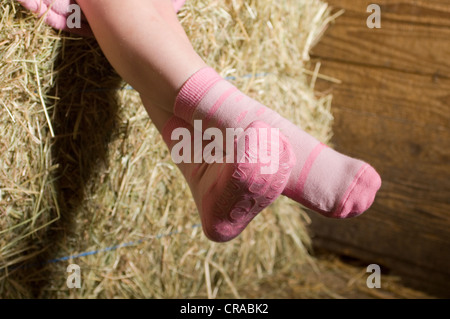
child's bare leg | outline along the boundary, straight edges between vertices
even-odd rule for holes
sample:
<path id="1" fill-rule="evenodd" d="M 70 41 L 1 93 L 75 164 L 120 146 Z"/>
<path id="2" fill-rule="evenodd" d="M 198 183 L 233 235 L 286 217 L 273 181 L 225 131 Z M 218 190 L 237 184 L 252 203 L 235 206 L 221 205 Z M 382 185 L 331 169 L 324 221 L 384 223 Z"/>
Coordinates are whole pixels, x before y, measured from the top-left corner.
<path id="1" fill-rule="evenodd" d="M 112 65 L 120 75 L 142 95 L 151 100 L 154 105 L 166 110 L 172 113 L 176 95 L 183 83 L 194 73 L 207 65 L 194 50 L 178 20 L 170 0 L 77 0 L 87 18 L 97 40 L 106 56 Z"/>

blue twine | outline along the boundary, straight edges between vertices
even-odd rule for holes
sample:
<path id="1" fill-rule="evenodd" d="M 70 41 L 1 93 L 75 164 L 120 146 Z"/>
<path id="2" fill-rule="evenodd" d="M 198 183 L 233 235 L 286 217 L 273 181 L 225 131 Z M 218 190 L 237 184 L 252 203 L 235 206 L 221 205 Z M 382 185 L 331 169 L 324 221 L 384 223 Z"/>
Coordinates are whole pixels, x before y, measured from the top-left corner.
<path id="1" fill-rule="evenodd" d="M 235 76 L 231 76 L 225 77 L 226 80 L 231 81 L 237 80 L 239 78 L 250 78 L 254 77 L 256 78 L 265 77 L 271 73 L 265 72 L 263 73 L 251 74 L 247 74 L 239 77 Z M 100 92 L 120 90 L 134 90 L 134 89 L 131 85 L 127 85 L 119 89 L 113 88 L 104 88 L 88 89 L 82 91 L 84 92 Z"/>
<path id="2" fill-rule="evenodd" d="M 245 75 L 241 76 L 241 78 L 251 78 L 253 77 L 257 78 L 261 77 L 265 77 L 270 74 L 267 72 L 263 72 L 265 73 L 258 73 L 254 75 L 250 74 Z M 236 80 L 240 77 L 232 76 L 229 76 L 224 79 L 228 80 Z"/>
<path id="3" fill-rule="evenodd" d="M 116 245 L 96 250 L 92 251 L 89 251 L 74 255 L 66 256 L 49 260 L 38 264 L 37 263 L 26 265 L 8 267 L 9 270 L 24 269 L 37 266 L 42 265 L 60 262 L 70 260 L 76 259 L 97 254 L 116 250 L 120 248 L 135 246 L 152 239 L 159 239 L 176 235 L 181 233 L 181 231 L 177 230 L 164 234 L 158 234 L 152 238 L 146 239 L 141 239 L 137 241 L 134 241 Z M 194 229 L 202 226 L 200 224 L 196 224 L 188 228 L 183 229 L 185 230 L 190 229 Z"/>

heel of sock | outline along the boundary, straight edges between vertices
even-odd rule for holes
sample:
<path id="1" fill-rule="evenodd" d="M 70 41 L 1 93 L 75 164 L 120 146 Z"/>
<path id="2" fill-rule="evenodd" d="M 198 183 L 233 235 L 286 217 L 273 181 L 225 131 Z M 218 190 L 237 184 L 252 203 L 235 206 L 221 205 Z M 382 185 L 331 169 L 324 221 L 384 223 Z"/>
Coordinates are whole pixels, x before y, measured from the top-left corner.
<path id="1" fill-rule="evenodd" d="M 271 146 L 267 147 L 270 152 L 278 151 L 276 171 L 265 174 L 261 172 L 263 165 L 257 161 L 258 155 L 252 147 L 252 143 L 245 144 L 244 160 L 230 165 L 221 178 L 225 178 L 227 182 L 218 198 L 206 197 L 203 200 L 202 222 L 205 235 L 210 239 L 217 242 L 225 242 L 237 237 L 258 214 L 277 199 L 282 192 L 286 185 L 295 162 L 295 156 L 287 139 L 280 133 L 278 141 L 265 141 Z M 271 128 L 267 124 L 258 121 L 250 124 L 239 139 L 245 139 L 258 137 L 262 139 L 265 133 L 259 134 L 262 129 L 266 131 Z M 238 139 L 235 143 L 240 144 Z"/>

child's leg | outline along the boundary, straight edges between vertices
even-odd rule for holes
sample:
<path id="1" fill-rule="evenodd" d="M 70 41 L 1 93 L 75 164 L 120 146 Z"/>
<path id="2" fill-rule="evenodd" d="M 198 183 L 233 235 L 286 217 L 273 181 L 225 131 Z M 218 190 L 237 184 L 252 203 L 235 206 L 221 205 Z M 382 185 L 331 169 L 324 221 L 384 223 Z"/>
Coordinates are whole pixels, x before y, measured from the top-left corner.
<path id="1" fill-rule="evenodd" d="M 194 50 L 179 22 L 170 0 L 77 0 L 87 18 L 97 40 L 106 56 L 112 65 L 121 76 L 142 95 L 151 100 L 152 104 L 171 112 L 173 108 L 176 95 L 184 82 L 195 72 L 206 65 Z"/>
<path id="2" fill-rule="evenodd" d="M 157 106 L 176 115 L 191 125 L 196 118 L 204 121 L 204 127 L 233 128 L 240 127 L 244 128 L 256 120 L 261 120 L 275 128 L 279 128 L 289 139 L 294 148 L 297 161 L 283 194 L 329 217 L 344 218 L 358 215 L 369 208 L 381 183 L 380 177 L 371 166 L 358 160 L 347 157 L 324 146 L 315 139 L 273 111 L 246 96 L 236 88 L 219 76 L 214 70 L 207 68 L 201 59 L 194 51 L 180 26 L 168 0 L 130 0 L 126 2 L 119 0 L 77 0 L 83 9 L 100 44 L 113 65 L 124 78 L 139 91 L 144 100 L 150 100 Z"/>
<path id="3" fill-rule="evenodd" d="M 178 22 L 170 0 L 78 0 L 104 53 L 114 67 L 141 95 L 144 104 L 155 124 L 161 132 L 168 146 L 172 149 L 177 142 L 171 140 L 172 129 L 180 128 L 194 136 L 192 128 L 189 124 L 171 114 L 176 95 L 184 82 L 199 69 L 206 66 L 202 59 L 196 54 Z M 257 214 L 275 200 L 284 189 L 295 161 L 289 142 L 281 136 L 278 140 L 267 139 L 269 151 L 277 153 L 277 172 L 262 174 L 260 162 L 252 163 L 237 161 L 233 163 L 191 163 L 182 163 L 178 165 L 187 180 L 201 216 L 204 231 L 208 238 L 217 241 L 227 241 L 237 236 Z M 257 130 L 267 128 L 266 124 L 255 122 L 247 127 Z M 246 157 L 257 150 L 247 147 L 242 155 Z M 202 149 L 199 156 L 204 160 Z"/>

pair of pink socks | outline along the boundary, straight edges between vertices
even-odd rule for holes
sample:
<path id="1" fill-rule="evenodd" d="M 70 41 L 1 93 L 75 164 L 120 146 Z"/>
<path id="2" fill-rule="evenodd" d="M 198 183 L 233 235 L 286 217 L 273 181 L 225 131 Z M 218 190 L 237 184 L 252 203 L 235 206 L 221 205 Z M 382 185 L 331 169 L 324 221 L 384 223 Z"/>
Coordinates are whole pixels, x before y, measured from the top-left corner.
<path id="1" fill-rule="evenodd" d="M 162 133 L 167 144 L 172 150 L 180 136 L 172 134 L 178 128 L 182 128 L 190 132 L 190 137 L 195 135 L 194 123 L 200 121 L 204 132 L 218 129 L 225 137 L 227 128 L 241 128 L 246 132 L 252 129 L 263 130 L 263 134 L 254 133 L 268 145 L 262 153 L 261 144 L 248 145 L 235 140 L 235 148 L 248 147 L 243 151 L 255 154 L 254 158 L 259 159 L 258 154 L 263 153 L 268 149 L 272 152 L 279 152 L 277 159 L 278 171 L 263 174 L 261 170 L 262 163 L 258 160 L 251 163 L 241 163 L 235 158 L 235 163 L 182 163 L 178 164 L 190 186 L 201 216 L 204 231 L 208 238 L 217 241 L 227 241 L 237 236 L 258 213 L 282 194 L 327 217 L 336 218 L 345 218 L 359 215 L 370 207 L 381 184 L 381 179 L 375 170 L 368 164 L 341 154 L 323 144 L 272 110 L 247 96 L 219 75 L 211 68 L 207 67 L 198 71 L 185 82 L 178 94 L 174 108 L 174 115 L 163 128 Z M 280 129 L 279 140 L 270 139 L 265 129 Z M 191 147 L 196 142 L 192 140 Z M 243 133 L 240 138 L 247 136 Z"/>

